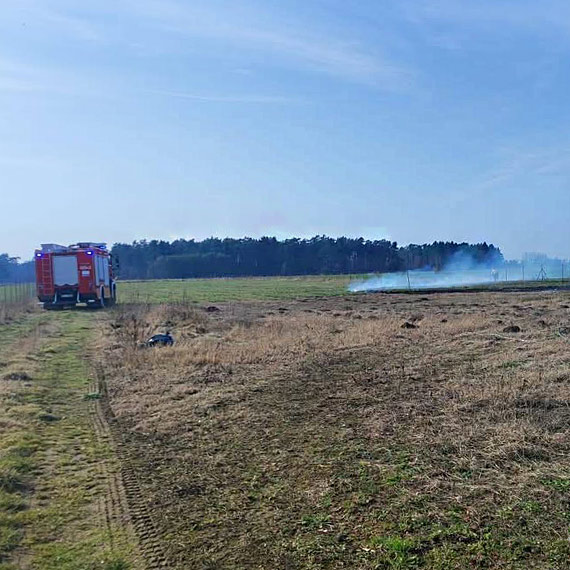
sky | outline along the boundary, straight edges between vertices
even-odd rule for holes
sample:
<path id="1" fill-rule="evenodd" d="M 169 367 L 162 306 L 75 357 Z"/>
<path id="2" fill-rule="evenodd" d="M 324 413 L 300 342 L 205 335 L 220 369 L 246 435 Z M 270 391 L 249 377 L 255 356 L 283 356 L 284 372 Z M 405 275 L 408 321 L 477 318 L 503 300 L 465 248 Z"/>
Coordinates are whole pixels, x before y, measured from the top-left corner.
<path id="1" fill-rule="evenodd" d="M 533 250 L 570 258 L 570 3 L 558 0 L 409 0 L 302 0 L 3 0 L 0 18 L 0 250 L 28 259 L 40 243 L 71 243 L 81 241 L 130 242 L 134 240 L 249 236 L 306 237 L 321 234 L 394 240 L 402 244 L 447 240 L 494 243 L 511 259 Z"/>

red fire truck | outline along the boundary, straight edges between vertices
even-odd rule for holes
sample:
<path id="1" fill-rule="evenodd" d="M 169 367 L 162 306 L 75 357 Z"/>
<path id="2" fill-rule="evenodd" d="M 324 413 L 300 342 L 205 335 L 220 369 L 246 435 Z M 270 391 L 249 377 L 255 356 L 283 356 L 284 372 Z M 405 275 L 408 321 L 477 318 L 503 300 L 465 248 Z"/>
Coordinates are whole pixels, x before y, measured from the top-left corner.
<path id="1" fill-rule="evenodd" d="M 45 309 L 52 309 L 73 306 L 79 303 L 85 303 L 89 306 L 96 307 L 102 307 L 113 305 L 116 300 L 116 287 L 113 271 L 111 256 L 104 243 L 82 242 L 68 246 L 63 246 L 55 244 L 42 244 L 41 249 L 35 250 L 35 261 L 37 296 Z"/>

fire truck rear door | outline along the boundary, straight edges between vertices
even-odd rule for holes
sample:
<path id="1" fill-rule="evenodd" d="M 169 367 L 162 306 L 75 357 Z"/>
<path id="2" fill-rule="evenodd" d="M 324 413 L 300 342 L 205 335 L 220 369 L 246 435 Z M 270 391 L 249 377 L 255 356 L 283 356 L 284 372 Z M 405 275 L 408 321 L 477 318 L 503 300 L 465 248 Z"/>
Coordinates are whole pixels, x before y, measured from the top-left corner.
<path id="1" fill-rule="evenodd" d="M 78 272 L 77 259 L 75 255 L 54 255 L 53 260 L 54 283 L 56 286 L 69 285 L 73 286 L 78 284 Z"/>

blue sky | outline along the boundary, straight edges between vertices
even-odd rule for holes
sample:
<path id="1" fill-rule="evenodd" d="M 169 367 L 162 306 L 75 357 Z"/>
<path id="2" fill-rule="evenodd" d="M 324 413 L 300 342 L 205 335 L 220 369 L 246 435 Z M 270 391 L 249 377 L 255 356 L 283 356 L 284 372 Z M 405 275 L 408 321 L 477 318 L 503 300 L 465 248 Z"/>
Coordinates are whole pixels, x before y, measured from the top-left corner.
<path id="1" fill-rule="evenodd" d="M 39 242 L 69 243 L 86 239 L 127 242 L 143 238 L 207 237 L 344 235 L 391 239 L 403 243 L 439 240 L 493 241 L 511 258 L 535 250 L 570 258 L 570 4 L 561 1 L 439 0 L 428 1 L 240 0 L 3 0 L 0 23 L 0 250 L 27 258 Z"/>

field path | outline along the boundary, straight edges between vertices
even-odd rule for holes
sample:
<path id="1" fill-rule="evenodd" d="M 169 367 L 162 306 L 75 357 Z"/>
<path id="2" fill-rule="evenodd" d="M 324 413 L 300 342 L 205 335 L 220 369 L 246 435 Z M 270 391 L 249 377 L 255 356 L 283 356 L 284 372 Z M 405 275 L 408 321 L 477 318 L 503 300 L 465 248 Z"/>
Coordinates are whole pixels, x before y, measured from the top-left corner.
<path id="1" fill-rule="evenodd" d="M 112 434 L 103 414 L 98 386 L 91 378 L 85 357 L 94 335 L 96 314 L 85 311 L 49 313 L 34 313 L 26 315 L 16 322 L 0 327 L 0 339 L 5 340 L 0 351 L 0 570 L 85 570 L 136 570 L 156 567 L 143 562 L 134 528 L 140 526 L 137 514 L 130 516 L 128 505 L 129 491 L 123 483 L 124 471 L 115 451 Z"/>

